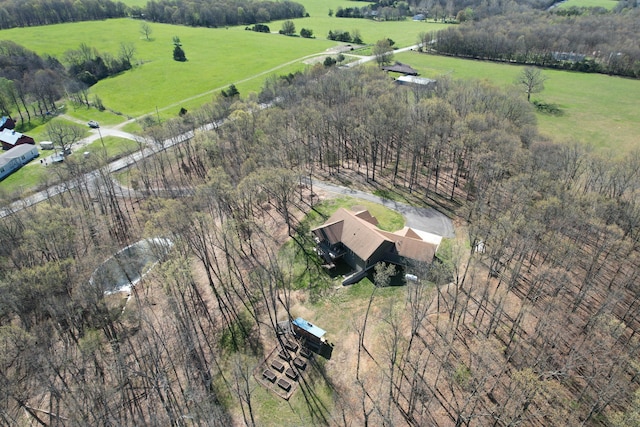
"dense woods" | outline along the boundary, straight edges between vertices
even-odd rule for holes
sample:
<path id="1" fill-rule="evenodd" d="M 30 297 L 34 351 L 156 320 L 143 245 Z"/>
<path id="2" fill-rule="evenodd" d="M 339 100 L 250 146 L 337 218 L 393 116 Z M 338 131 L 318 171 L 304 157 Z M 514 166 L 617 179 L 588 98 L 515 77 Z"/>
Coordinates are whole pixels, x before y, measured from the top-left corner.
<path id="1" fill-rule="evenodd" d="M 72 190 L 0 221 L 0 252 L 0 418 L 9 425 L 25 419 L 39 425 L 229 425 L 231 419 L 249 425 L 256 423 L 255 391 L 247 377 L 275 335 L 276 322 L 287 317 L 297 285 L 295 269 L 278 249 L 289 238 L 307 259 L 307 270 L 318 268 L 301 217 L 313 203 L 303 176 L 346 182 L 364 189 L 382 188 L 421 204 L 434 205 L 456 218 L 460 236 L 450 244 L 443 265 L 413 267 L 425 281 L 405 285 L 402 309 L 354 317 L 358 367 L 326 364 L 316 381 L 330 382 L 334 407 L 315 407 L 316 423 L 334 425 L 602 425 L 622 423 L 631 416 L 638 377 L 638 271 L 640 155 L 634 152 L 622 159 L 586 150 L 580 143 L 558 145 L 537 135 L 532 108 L 520 94 L 497 89 L 484 82 L 439 81 L 435 91 L 397 86 L 383 74 L 367 68 L 344 70 L 319 66 L 304 74 L 269 81 L 259 99 L 219 99 L 198 111 L 147 129 L 145 138 L 161 146 L 206 123 L 228 122 L 209 131 L 197 130 L 191 139 L 139 162 L 129 173 L 127 188 L 115 183 L 103 167 L 90 176 L 84 173 L 101 165 L 70 161 L 60 170 Z M 111 253 L 144 237 L 169 237 L 175 244 L 169 257 L 136 287 L 127 305 L 88 284 L 93 269 Z M 372 344 L 372 328 L 384 335 L 384 343 Z M 332 290 L 312 288 L 304 290 L 320 297 Z M 257 101 L 272 101 L 271 108 L 259 109 Z M 312 400 L 311 383 L 300 386 Z M 376 283 L 385 284 L 384 272 L 376 273 Z"/>
<path id="2" fill-rule="evenodd" d="M 304 17 L 305 13 L 304 7 L 298 3 L 287 1 L 274 2 L 270 1 L 255 1 L 239 0 L 217 1 L 212 0 L 203 2 L 196 1 L 153 0 L 148 2 L 142 11 L 144 18 L 150 21 L 192 26 L 215 27 L 221 27 L 235 25 L 245 25 L 259 23 L 266 23 L 270 21 Z"/>
<path id="3" fill-rule="evenodd" d="M 49 1 L 33 0 L 28 1 L 12 0 L 5 0 L 0 3 L 0 29 L 56 24 L 61 23 L 124 17 L 127 15 L 127 7 L 123 2 L 108 0 L 53 0 Z"/>
<path id="4" fill-rule="evenodd" d="M 17 113 L 22 122 L 31 119 L 31 115 L 43 114 L 47 111 L 55 110 L 55 102 L 61 98 L 66 77 L 65 69 L 59 61 L 52 57 L 42 58 L 33 52 L 10 41 L 0 41 L 0 113 L 9 116 L 11 112 Z"/>
<path id="5" fill-rule="evenodd" d="M 241 0 L 197 2 L 168 0 L 150 1 L 143 7 L 136 6 L 130 7 L 119 1 L 105 0 L 94 1 L 88 0 L 78 0 L 73 2 L 66 0 L 43 1 L 39 0 L 23 1 L 6 0 L 0 3 L 0 30 L 18 27 L 23 27 L 83 21 L 100 20 L 130 16 L 147 19 L 151 21 L 183 25 L 211 27 L 264 23 L 274 20 L 304 17 L 305 13 L 304 6 L 290 1 L 275 2 L 271 1 L 253 1 Z"/>
<path id="6" fill-rule="evenodd" d="M 44 58 L 17 44 L 7 40 L 0 40 L 0 114 L 10 116 L 17 113 L 21 123 L 30 122 L 33 117 L 42 116 L 56 111 L 56 102 L 65 95 L 69 97 L 78 104 L 88 106 L 92 104 L 100 108 L 99 102 L 89 99 L 88 88 L 99 80 L 132 68 L 135 53 L 135 49 L 132 44 L 122 43 L 116 56 L 107 52 L 100 52 L 84 43 L 76 49 L 66 51 L 61 61 L 48 55 Z"/>
<path id="7" fill-rule="evenodd" d="M 606 73 L 631 77 L 640 77 L 640 48 L 637 43 L 637 35 L 640 30 L 640 10 L 636 8 L 623 13 L 588 13 L 575 16 L 560 16 L 556 14 L 540 12 L 513 13 L 451 27 L 431 35 L 424 45 L 439 53 L 471 58 L 520 63 L 588 72 Z"/>

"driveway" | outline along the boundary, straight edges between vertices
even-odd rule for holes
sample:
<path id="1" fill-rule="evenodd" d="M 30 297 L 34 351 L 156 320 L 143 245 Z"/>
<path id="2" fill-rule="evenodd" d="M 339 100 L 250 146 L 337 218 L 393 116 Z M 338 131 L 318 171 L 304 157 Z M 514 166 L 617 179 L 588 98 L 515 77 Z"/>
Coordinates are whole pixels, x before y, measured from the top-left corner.
<path id="1" fill-rule="evenodd" d="M 445 215 L 438 211 L 432 208 L 417 207 L 391 200 L 382 198 L 369 193 L 364 192 L 316 180 L 312 180 L 313 186 L 329 192 L 346 195 L 362 199 L 381 204 L 402 214 L 405 218 L 407 226 L 417 230 L 435 234 L 447 238 L 453 238 L 455 235 L 452 221 Z"/>

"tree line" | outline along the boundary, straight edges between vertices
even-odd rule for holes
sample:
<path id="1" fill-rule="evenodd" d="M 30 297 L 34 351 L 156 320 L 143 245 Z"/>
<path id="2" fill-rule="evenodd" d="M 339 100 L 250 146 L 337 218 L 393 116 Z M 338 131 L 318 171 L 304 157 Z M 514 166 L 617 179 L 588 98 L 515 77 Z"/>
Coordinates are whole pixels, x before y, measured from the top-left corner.
<path id="1" fill-rule="evenodd" d="M 451 27 L 425 37 L 421 42 L 424 47 L 443 54 L 472 58 L 511 62 L 587 72 L 597 72 L 632 77 L 640 77 L 640 49 L 635 42 L 640 14 L 637 8 L 624 13 L 598 14 L 586 14 L 568 17 L 542 12 L 514 13 Z M 581 54 L 580 57 L 565 58 L 567 53 Z"/>
<path id="2" fill-rule="evenodd" d="M 359 425 L 602 425 L 623 419 L 637 389 L 639 220 L 638 197 L 640 156 L 635 152 L 622 159 L 603 153 L 593 153 L 582 143 L 556 144 L 537 135 L 532 107 L 519 91 L 494 88 L 486 82 L 441 80 L 435 91 L 395 85 L 384 73 L 363 67 L 349 70 L 318 66 L 305 73 L 269 79 L 259 97 L 240 100 L 221 97 L 203 108 L 146 129 L 143 140 L 161 148 L 191 131 L 194 137 L 138 162 L 129 172 L 127 187 L 119 187 L 96 157 L 91 165 L 72 158 L 57 170 L 70 189 L 58 197 L 0 220 L 0 398 L 5 409 L 0 415 L 9 425 L 26 417 L 35 424 L 86 424 L 229 425 L 233 412 L 248 425 L 257 425 L 254 389 L 247 378 L 264 353 L 260 337 L 277 342 L 277 321 L 288 314 L 298 272 L 277 250 L 289 237 L 310 271 L 317 269 L 311 237 L 300 218 L 314 205 L 313 191 L 300 176 L 350 181 L 368 188 L 381 188 L 418 203 L 438 206 L 463 222 L 468 243 L 452 243 L 439 255 L 443 262 L 407 267 L 423 282 L 406 285 L 404 303 L 377 313 L 365 312 L 353 319 L 358 363 L 353 377 L 329 377 L 336 409 L 320 408 L 326 422 L 350 421 Z M 144 237 L 168 236 L 175 244 L 169 258 L 136 288 L 126 309 L 87 284 L 92 271 L 109 254 Z M 379 270 L 373 281 L 384 287 L 391 271 Z M 371 329 L 382 331 L 383 343 L 373 344 Z M 212 130 L 193 132 L 205 123 L 215 123 Z M 259 103 L 271 101 L 271 108 L 261 109 Z"/>
<path id="3" fill-rule="evenodd" d="M 58 0 L 46 1 L 34 0 L 26 1 L 11 0 L 2 2 L 0 6 L 0 29 L 57 24 L 61 23 L 126 17 L 129 9 L 123 2 L 108 0 L 93 1 L 89 0 Z"/>
<path id="4" fill-rule="evenodd" d="M 84 43 L 76 49 L 72 49 L 64 53 L 62 60 L 64 64 L 54 57 L 49 56 L 41 57 L 35 53 L 11 41 L 2 40 L 0 46 L 0 113 L 9 116 L 13 113 L 17 113 L 22 123 L 31 121 L 32 116 L 40 116 L 56 111 L 56 101 L 68 95 L 75 103 L 88 106 L 93 102 L 96 106 L 101 107 L 99 100 L 89 100 L 88 88 L 99 80 L 131 68 L 134 61 L 135 49 L 131 43 L 121 43 L 117 56 L 106 52 L 100 52 Z"/>
<path id="5" fill-rule="evenodd" d="M 411 15 L 411 11 L 407 2 L 399 2 L 390 6 L 370 5 L 361 8 L 355 7 L 348 7 L 346 8 L 338 7 L 335 12 L 335 17 L 342 18 L 364 18 L 385 21 L 395 21 L 407 19 L 405 18 Z"/>
<path id="6" fill-rule="evenodd" d="M 35 53 L 10 41 L 0 41 L 0 99 L 0 111 L 4 115 L 10 116 L 12 112 L 17 112 L 22 122 L 26 119 L 30 120 L 32 115 L 42 114 L 56 109 L 55 104 L 63 95 L 63 82 L 65 78 L 65 70 L 61 63 L 52 57 L 42 58 Z"/>
<path id="7" fill-rule="evenodd" d="M 204 2 L 165 0 L 157 1 L 153 0 L 148 2 L 141 12 L 146 20 L 158 22 L 182 25 L 210 27 L 220 27 L 236 25 L 246 25 L 269 22 L 273 20 L 280 20 L 304 17 L 306 13 L 304 7 L 298 3 L 287 1 L 280 2 L 235 0 L 221 1 L 208 1 Z"/>
<path id="8" fill-rule="evenodd" d="M 161 1 L 149 1 L 144 7 L 134 6 L 130 7 L 119 1 L 105 0 L 94 1 L 82 0 L 72 2 L 68 0 L 57 0 L 45 2 L 38 0 L 32 0 L 25 2 L 10 0 L 0 4 L 0 29 L 54 24 L 72 22 L 110 19 L 130 16 L 138 18 L 143 17 L 152 21 L 182 25 L 213 27 L 219 27 L 233 25 L 246 25 L 284 19 L 304 17 L 305 13 L 304 7 L 300 4 L 288 1 L 280 2 L 263 1 L 255 2 L 242 0 L 209 2 Z"/>

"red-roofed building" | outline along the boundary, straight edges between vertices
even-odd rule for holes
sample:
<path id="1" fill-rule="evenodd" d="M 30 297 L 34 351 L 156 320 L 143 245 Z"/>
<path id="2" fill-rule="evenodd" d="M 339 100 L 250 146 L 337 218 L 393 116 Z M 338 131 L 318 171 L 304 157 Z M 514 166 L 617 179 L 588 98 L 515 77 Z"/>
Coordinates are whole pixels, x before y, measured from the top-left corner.
<path id="1" fill-rule="evenodd" d="M 34 139 L 28 136 L 10 129 L 3 129 L 0 133 L 0 142 L 4 150 L 9 150 L 19 145 L 28 144 L 35 145 Z"/>
<path id="2" fill-rule="evenodd" d="M 7 116 L 4 116 L 0 118 L 0 131 L 4 130 L 5 129 L 14 129 L 15 127 L 15 122 L 12 118 Z"/>

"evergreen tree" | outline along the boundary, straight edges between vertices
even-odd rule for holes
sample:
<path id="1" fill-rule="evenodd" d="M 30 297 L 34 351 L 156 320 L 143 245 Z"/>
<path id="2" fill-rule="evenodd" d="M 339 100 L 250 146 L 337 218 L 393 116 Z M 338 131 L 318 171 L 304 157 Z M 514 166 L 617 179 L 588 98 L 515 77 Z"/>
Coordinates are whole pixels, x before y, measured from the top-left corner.
<path id="1" fill-rule="evenodd" d="M 173 38 L 174 48 L 173 55 L 173 59 L 177 61 L 183 62 L 187 60 L 185 53 L 181 46 L 181 43 L 179 37 L 175 36 Z"/>

